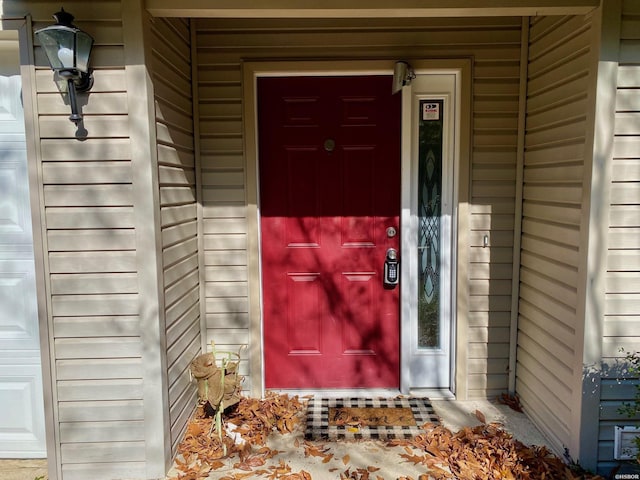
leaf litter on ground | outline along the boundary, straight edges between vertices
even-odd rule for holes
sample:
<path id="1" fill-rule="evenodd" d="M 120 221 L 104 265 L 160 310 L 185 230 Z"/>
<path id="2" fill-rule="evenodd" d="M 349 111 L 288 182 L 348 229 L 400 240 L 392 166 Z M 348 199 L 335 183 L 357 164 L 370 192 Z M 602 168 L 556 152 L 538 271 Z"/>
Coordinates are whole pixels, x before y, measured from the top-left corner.
<path id="1" fill-rule="evenodd" d="M 604 480 L 603 478 L 571 467 L 543 446 L 528 446 L 515 439 L 498 423 L 486 423 L 484 414 L 477 409 L 473 414 L 483 425 L 464 428 L 455 433 L 441 425 L 428 423 L 422 426 L 425 432 L 410 439 L 389 440 L 386 447 L 400 447 L 399 457 L 407 462 L 424 467 L 424 473 L 415 478 L 399 474 L 390 480 L 499 480 L 574 480 L 581 479 Z M 169 480 L 204 480 L 217 470 L 229 464 L 223 461 L 237 454 L 239 460 L 233 464 L 234 472 L 216 477 L 220 480 L 240 480 L 252 478 L 261 478 L 269 480 L 313 480 L 311 474 L 304 470 L 294 471 L 283 459 L 268 467 L 267 462 L 281 452 L 265 446 L 267 438 L 274 431 L 284 434 L 292 433 L 300 426 L 307 403 L 295 397 L 269 392 L 263 400 L 243 398 L 233 411 L 225 415 L 225 422 L 232 423 L 245 442 L 241 445 L 226 435 L 218 436 L 212 418 L 207 418 L 200 406 L 187 428 L 184 437 L 178 448 L 178 456 L 174 464 L 178 474 Z M 325 444 L 306 441 L 300 442 L 297 438 L 290 443 L 295 450 L 302 447 L 305 457 L 317 457 L 329 473 L 342 470 L 327 464 L 335 459 L 330 447 Z M 385 480 L 378 472 L 378 466 L 358 467 L 350 465 L 351 457 L 347 454 L 338 460 L 347 468 L 339 473 L 339 480 Z M 512 408 L 519 406 L 516 399 L 504 398 L 503 403 L 512 402 Z"/>
<path id="2" fill-rule="evenodd" d="M 455 433 L 440 425 L 427 423 L 422 427 L 426 432 L 408 440 L 392 440 L 388 445 L 395 446 L 404 446 L 405 452 L 399 455 L 408 462 L 424 465 L 428 469 L 429 477 L 438 480 L 454 479 L 459 480 L 562 480 L 583 479 L 604 480 L 604 478 L 590 473 L 573 469 L 544 446 L 528 446 L 517 440 L 497 423 L 483 424 L 473 428 L 467 427 Z M 474 412 L 478 419 L 485 418 L 480 411 Z"/>
<path id="3" fill-rule="evenodd" d="M 195 414 L 188 424 L 184 437 L 178 448 L 178 455 L 174 464 L 178 474 L 170 480 L 193 480 L 206 479 L 213 470 L 222 468 L 225 464 L 222 459 L 238 454 L 240 461 L 234 464 L 234 468 L 247 472 L 226 477 L 232 480 L 240 480 L 256 473 L 253 469 L 264 466 L 266 461 L 279 453 L 265 446 L 267 437 L 274 429 L 283 434 L 293 432 L 301 420 L 301 415 L 306 404 L 296 396 L 282 395 L 269 391 L 264 399 L 243 398 L 230 412 L 224 415 L 224 421 L 235 426 L 234 432 L 240 435 L 244 442 L 237 442 L 225 434 L 219 435 L 215 428 L 214 418 L 207 416 L 203 404 L 198 407 Z M 304 473 L 287 472 L 284 465 L 271 471 L 265 470 L 272 478 L 292 480 L 307 480 Z"/>

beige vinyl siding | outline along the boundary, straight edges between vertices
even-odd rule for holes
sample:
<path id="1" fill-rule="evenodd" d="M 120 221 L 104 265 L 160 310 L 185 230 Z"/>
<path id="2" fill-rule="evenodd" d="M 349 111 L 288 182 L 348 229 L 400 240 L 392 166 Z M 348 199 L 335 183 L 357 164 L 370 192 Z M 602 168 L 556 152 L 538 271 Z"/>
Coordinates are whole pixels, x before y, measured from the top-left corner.
<path id="1" fill-rule="evenodd" d="M 200 159 L 202 184 L 203 232 L 206 328 L 206 344 L 214 342 L 217 350 L 238 352 L 249 343 L 248 276 L 247 269 L 247 230 L 244 179 L 244 165 L 241 108 L 241 67 L 238 59 L 233 63 L 210 64 L 201 58 L 202 52 L 198 50 L 199 127 L 200 131 Z M 240 372 L 248 377 L 242 386 L 244 390 L 251 390 L 247 353 L 242 349 Z"/>
<path id="2" fill-rule="evenodd" d="M 514 19 L 507 36 L 503 33 L 499 41 L 502 45 L 503 53 L 492 58 L 475 58 L 473 76 L 471 195 L 469 274 L 468 391 L 468 398 L 493 398 L 508 388 L 508 376 L 514 223 L 519 83 L 520 69 L 520 19 Z M 484 236 L 488 236 L 488 247 L 484 247 Z"/>
<path id="3" fill-rule="evenodd" d="M 521 18 L 461 18 L 457 19 L 299 19 L 295 21 L 274 19 L 200 19 L 196 20 L 202 154 L 207 336 L 228 348 L 235 349 L 249 341 L 246 198 L 243 136 L 241 64 L 243 60 L 356 59 L 393 59 L 470 57 L 474 59 L 472 193 L 469 267 L 470 311 L 458 313 L 469 316 L 469 374 L 467 387 L 469 398 L 491 396 L 508 389 L 509 329 L 515 184 L 520 38 Z M 490 247 L 482 248 L 484 234 L 490 236 Z M 260 372 L 250 372 L 250 377 L 260 376 Z M 251 388 L 250 378 L 244 388 Z"/>
<path id="4" fill-rule="evenodd" d="M 194 357 L 201 352 L 201 344 L 199 294 L 200 284 L 199 277 L 197 208 L 193 130 L 193 108 L 191 92 L 191 62 L 190 31 L 188 21 L 179 19 L 153 19 L 151 30 L 151 40 L 152 54 L 150 67 L 155 94 L 157 139 L 163 260 L 169 400 L 172 450 L 174 454 L 196 404 L 196 388 L 190 377 L 189 366 Z"/>
<path id="5" fill-rule="evenodd" d="M 582 352 L 580 335 L 576 333 L 583 318 L 577 318 L 578 274 L 582 213 L 584 162 L 589 73 L 591 22 L 589 18 L 575 17 L 543 17 L 532 20 L 530 30 L 524 168 L 522 236 L 517 363 L 517 390 L 528 414 L 533 418 L 559 452 L 571 444 L 572 433 L 570 422 L 574 409 L 580 407 L 581 392 L 574 389 L 578 375 L 581 379 Z"/>
<path id="6" fill-rule="evenodd" d="M 640 424 L 637 420 L 632 421 L 617 412 L 623 403 L 633 400 L 638 379 L 629 378 L 619 361 L 625 354 L 618 350 L 623 347 L 627 352 L 640 351 L 640 51 L 639 47 L 640 41 L 640 7 L 637 2 L 626 0 L 622 2 L 622 13 L 616 105 L 610 198 L 610 214 L 608 236 L 607 272 L 603 337 L 603 364 L 610 368 L 603 370 L 598 451 L 598 470 L 606 473 L 618 463 L 613 460 L 614 434 L 614 425 Z"/>
<path id="7" fill-rule="evenodd" d="M 217 349 L 237 352 L 249 342 L 248 278 L 247 268 L 247 230 L 244 179 L 244 165 L 241 108 L 241 69 L 239 59 L 235 58 L 234 63 L 223 61 L 217 64 L 209 64 L 209 60 L 202 59 L 202 51 L 198 49 L 198 71 L 200 143 L 201 152 L 200 159 L 202 176 L 203 236 L 205 276 L 206 343 L 215 342 Z M 247 350 L 243 350 L 240 373 L 249 377 Z M 251 378 L 247 378 L 243 386 L 246 391 L 251 389 Z M 196 45 L 200 45 L 201 39 L 197 38 Z"/>
<path id="8" fill-rule="evenodd" d="M 141 356 L 138 314 L 138 289 L 128 112 L 123 55 L 123 43 L 120 1 L 91 3 L 71 1 L 64 6 L 76 16 L 75 23 L 96 38 L 92 58 L 95 82 L 90 94 L 79 94 L 86 132 L 76 132 L 76 126 L 68 120 L 69 107 L 57 89 L 41 48 L 36 44 L 36 99 L 43 194 L 45 245 L 48 249 L 46 271 L 51 300 L 50 310 L 54 395 L 55 436 L 59 441 L 58 455 L 63 480 L 95 479 L 106 480 L 118 477 L 143 477 L 145 473 L 145 453 Z M 56 6 L 34 2 L 29 9 L 36 29 L 50 24 Z"/>

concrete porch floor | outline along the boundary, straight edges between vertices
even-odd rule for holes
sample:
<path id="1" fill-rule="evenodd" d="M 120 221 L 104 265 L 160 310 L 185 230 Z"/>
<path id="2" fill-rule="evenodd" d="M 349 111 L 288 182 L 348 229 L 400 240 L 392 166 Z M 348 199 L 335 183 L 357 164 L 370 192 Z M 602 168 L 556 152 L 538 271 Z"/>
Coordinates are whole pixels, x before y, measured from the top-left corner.
<path id="1" fill-rule="evenodd" d="M 467 426 L 472 427 L 480 424 L 475 414 L 476 410 L 482 412 L 488 422 L 498 422 L 517 439 L 528 445 L 545 445 L 550 448 L 547 441 L 526 415 L 513 410 L 509 406 L 486 400 L 460 401 L 445 399 L 431 400 L 431 402 L 443 425 L 453 431 Z M 399 458 L 398 451 L 384 448 L 379 442 L 364 442 L 357 444 L 345 442 L 335 442 L 331 447 L 336 459 L 336 467 L 346 468 L 339 460 L 349 454 L 352 470 L 360 466 L 365 468 L 369 465 L 380 466 L 383 478 L 396 478 Z M 310 472 L 313 478 L 328 478 L 326 469 L 322 474 L 322 469 L 329 466 L 305 457 L 293 445 L 296 437 L 273 435 L 275 444 L 270 446 L 283 452 L 277 457 L 289 463 L 294 471 L 304 469 Z M 46 459 L 34 460 L 0 460 L 0 480 L 33 480 L 39 476 L 46 474 Z M 210 479 L 218 478 L 225 470 L 211 474 Z M 334 478 L 340 478 L 337 470 Z"/>
<path id="2" fill-rule="evenodd" d="M 480 411 L 485 417 L 487 423 L 497 422 L 503 425 L 505 430 L 509 432 L 516 439 L 527 445 L 546 446 L 549 450 L 553 451 L 550 443 L 525 414 L 515 411 L 507 405 L 488 400 L 477 400 L 461 401 L 445 399 L 438 399 L 431 402 L 443 425 L 452 431 L 457 431 L 464 427 L 473 427 L 481 424 L 475 414 L 476 410 Z M 553 452 L 558 456 L 562 452 Z"/>

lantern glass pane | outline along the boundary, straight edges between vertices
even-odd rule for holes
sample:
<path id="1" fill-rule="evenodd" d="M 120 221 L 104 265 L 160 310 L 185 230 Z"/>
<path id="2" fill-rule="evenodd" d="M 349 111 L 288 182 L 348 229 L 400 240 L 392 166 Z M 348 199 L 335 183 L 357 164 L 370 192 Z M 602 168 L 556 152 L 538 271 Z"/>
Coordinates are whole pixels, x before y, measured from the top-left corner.
<path id="1" fill-rule="evenodd" d="M 46 54 L 51 66 L 55 71 L 63 68 L 74 68 L 74 45 L 75 33 L 74 29 L 62 26 L 54 26 L 36 32 L 36 35 L 40 42 Z"/>
<path id="2" fill-rule="evenodd" d="M 82 72 L 87 73 L 88 71 L 88 67 L 89 59 L 93 43 L 93 38 L 89 35 L 82 31 L 76 31 L 76 68 Z"/>

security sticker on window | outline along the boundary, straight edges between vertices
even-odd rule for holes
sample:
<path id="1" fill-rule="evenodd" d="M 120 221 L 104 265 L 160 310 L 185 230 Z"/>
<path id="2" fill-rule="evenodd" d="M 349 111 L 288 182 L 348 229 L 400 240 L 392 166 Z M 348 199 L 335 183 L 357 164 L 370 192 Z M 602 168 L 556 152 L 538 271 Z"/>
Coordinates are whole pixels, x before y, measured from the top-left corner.
<path id="1" fill-rule="evenodd" d="M 440 107 L 439 103 L 435 103 L 424 102 L 422 105 L 422 119 L 425 121 L 440 120 Z"/>

